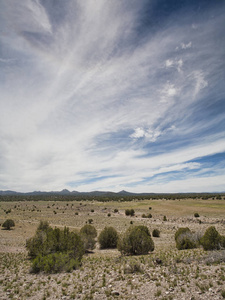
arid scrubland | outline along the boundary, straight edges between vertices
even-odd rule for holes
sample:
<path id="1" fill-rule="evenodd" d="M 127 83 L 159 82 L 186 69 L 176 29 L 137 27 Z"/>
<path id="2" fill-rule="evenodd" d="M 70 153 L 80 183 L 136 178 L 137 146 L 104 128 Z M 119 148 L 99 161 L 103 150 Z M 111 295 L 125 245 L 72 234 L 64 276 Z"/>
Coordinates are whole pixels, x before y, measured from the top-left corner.
<path id="1" fill-rule="evenodd" d="M 1 226 L 7 218 L 14 220 L 16 226 L 11 230 L 0 229 L 0 299 L 7 299 L 160 299 L 196 299 L 225 299 L 225 250 L 211 251 L 205 251 L 200 247 L 195 249 L 177 250 L 174 236 L 179 227 L 188 227 L 192 232 L 203 234 L 209 226 L 214 226 L 221 235 L 225 235 L 225 199 L 183 199 L 171 200 L 159 199 L 155 200 L 113 201 L 106 202 L 90 201 L 58 201 L 38 201 L 0 202 L 0 220 Z M 41 220 L 46 220 L 54 228 L 63 228 L 67 226 L 71 230 L 79 230 L 86 224 L 91 223 L 96 229 L 99 234 L 107 226 L 113 227 L 122 235 L 130 226 L 143 225 L 148 227 L 155 245 L 155 249 L 147 255 L 133 256 L 124 256 L 116 249 L 107 249 L 101 250 L 98 243 L 92 253 L 84 254 L 80 268 L 69 273 L 47 274 L 42 273 L 36 274 L 30 273 L 31 262 L 28 258 L 26 247 L 26 240 L 34 235 Z M 136 212 L 134 216 L 124 214 L 127 209 L 132 209 Z M 159 237 L 155 237 L 151 234 L 156 228 L 160 231 Z M 142 217 L 149 214 L 153 217 Z M 199 217 L 194 216 L 197 212 Z"/>

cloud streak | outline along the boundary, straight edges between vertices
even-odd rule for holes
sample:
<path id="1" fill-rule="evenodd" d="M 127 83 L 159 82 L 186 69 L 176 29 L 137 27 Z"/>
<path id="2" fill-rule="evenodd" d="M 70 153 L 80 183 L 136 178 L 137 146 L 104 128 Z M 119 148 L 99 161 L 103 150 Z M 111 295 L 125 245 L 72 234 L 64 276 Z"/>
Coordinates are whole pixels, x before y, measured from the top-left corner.
<path id="1" fill-rule="evenodd" d="M 167 20 L 163 20 L 163 11 L 161 16 L 162 26 L 158 25 L 153 1 L 83 1 L 36 1 L 28 0 L 15 4 L 15 0 L 9 0 L 0 4 L 0 23 L 1 29 L 0 42 L 0 90 L 1 94 L 0 109 L 1 113 L 0 128 L 0 189 L 15 189 L 19 191 L 42 190 L 50 190 L 66 188 L 85 191 L 90 190 L 114 190 L 127 189 L 140 192 L 163 191 L 174 191 L 175 184 L 179 178 L 180 186 L 179 191 L 195 191 L 196 172 L 206 170 L 206 163 L 195 163 L 199 157 L 208 157 L 217 153 L 225 153 L 224 140 L 224 83 L 224 56 L 225 42 L 221 25 L 224 21 L 224 4 L 212 5 L 193 17 L 191 6 L 181 10 L 179 17 L 173 18 L 176 13 L 171 11 Z M 203 185 L 206 181 L 204 176 L 199 189 L 223 190 L 222 183 Z M 148 17 L 153 22 L 143 23 L 144 13 L 147 6 L 150 12 Z M 224 179 L 220 169 L 214 169 L 214 177 Z M 209 181 L 214 182 L 213 178 L 209 176 Z M 181 175 L 185 175 L 182 184 Z M 214 15 L 209 19 L 209 13 Z M 158 181 L 160 174 L 162 179 Z"/>

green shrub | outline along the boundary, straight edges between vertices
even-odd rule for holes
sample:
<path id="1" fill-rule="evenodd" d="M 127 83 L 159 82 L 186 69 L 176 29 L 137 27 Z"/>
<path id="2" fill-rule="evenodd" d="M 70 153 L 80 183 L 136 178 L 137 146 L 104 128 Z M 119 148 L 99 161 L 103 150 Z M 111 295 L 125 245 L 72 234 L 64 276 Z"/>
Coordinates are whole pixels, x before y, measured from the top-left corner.
<path id="1" fill-rule="evenodd" d="M 194 216 L 195 217 L 197 218 L 201 216 L 197 213 L 195 213 Z"/>
<path id="2" fill-rule="evenodd" d="M 142 218 L 152 218 L 152 214 L 150 213 L 146 215 L 144 214 L 142 214 Z"/>
<path id="3" fill-rule="evenodd" d="M 223 237 L 222 239 L 220 235 L 214 226 L 212 226 L 208 228 L 203 236 L 200 241 L 202 246 L 203 246 L 204 250 L 218 250 L 221 248 L 223 241 Z"/>
<path id="4" fill-rule="evenodd" d="M 78 259 L 74 259 L 73 257 L 74 256 L 69 253 L 55 253 L 44 256 L 39 255 L 33 260 L 32 267 L 31 271 L 34 273 L 38 273 L 42 271 L 46 273 L 56 273 L 64 271 L 69 272 L 76 269 L 80 266 L 80 262 Z"/>
<path id="5" fill-rule="evenodd" d="M 178 250 L 188 249 L 192 249 L 197 247 L 197 241 L 195 235 L 191 232 L 189 228 L 179 228 L 175 234 L 175 236 L 176 246 Z"/>
<path id="6" fill-rule="evenodd" d="M 118 244 L 118 249 L 122 254 L 127 255 L 137 255 L 146 254 L 154 250 L 154 243 L 152 239 L 149 231 L 147 227 L 145 226 L 139 225 L 141 226 L 132 226 L 126 231 L 124 235 L 120 237 Z"/>
<path id="7" fill-rule="evenodd" d="M 40 221 L 39 225 L 38 226 L 37 231 L 45 231 L 45 232 L 50 229 L 50 226 L 48 222 L 46 221 Z"/>
<path id="8" fill-rule="evenodd" d="M 178 237 L 182 234 L 189 232 L 191 232 L 189 228 L 187 227 L 183 228 L 185 227 L 182 227 L 178 229 L 175 234 L 175 241 L 177 241 Z"/>
<path id="9" fill-rule="evenodd" d="M 15 227 L 15 222 L 11 219 L 7 219 L 2 225 L 2 227 L 6 229 L 6 230 L 10 230 L 12 228 L 10 227 Z"/>
<path id="10" fill-rule="evenodd" d="M 167 217 L 165 215 L 163 218 L 163 221 L 167 221 Z"/>
<path id="11" fill-rule="evenodd" d="M 221 236 L 221 242 L 220 240 L 221 244 L 221 246 L 224 250 L 225 248 L 225 236 Z"/>
<path id="12" fill-rule="evenodd" d="M 67 271 L 71 268 L 77 267 L 80 263 L 84 252 L 84 247 L 83 242 L 81 238 L 78 233 L 74 232 L 70 232 L 66 227 L 62 230 L 58 228 L 52 229 L 47 222 L 41 222 L 37 229 L 34 237 L 27 240 L 26 247 L 28 251 L 28 255 L 33 259 L 32 271 L 35 272 L 43 271 L 46 272 L 57 272 L 62 270 L 61 264 L 66 266 L 62 269 Z"/>
<path id="13" fill-rule="evenodd" d="M 118 235 L 118 234 L 115 228 L 111 227 L 105 227 L 101 232 L 98 239 L 99 245 L 100 243 L 100 248 L 103 249 L 111 248 L 115 248 L 117 247 Z"/>
<path id="14" fill-rule="evenodd" d="M 93 250 L 95 246 L 96 242 L 95 239 L 97 236 L 97 232 L 96 228 L 92 225 L 86 225 L 82 227 L 80 231 L 80 234 L 84 244 L 84 248 L 86 251 L 89 250 Z"/>
<path id="15" fill-rule="evenodd" d="M 118 209 L 114 209 L 114 213 L 118 213 Z"/>
<path id="16" fill-rule="evenodd" d="M 143 273 L 143 270 L 141 265 L 139 261 L 132 259 L 133 260 L 129 260 L 129 261 L 124 267 L 124 274 L 130 274 L 139 273 Z"/>
<path id="17" fill-rule="evenodd" d="M 128 216 L 134 216 L 135 214 L 135 213 L 134 209 L 126 209 L 125 211 L 125 215 Z"/>
<path id="18" fill-rule="evenodd" d="M 80 230 L 80 233 L 83 234 L 89 235 L 93 237 L 93 238 L 97 237 L 97 232 L 96 228 L 92 225 L 87 225 L 83 226 Z"/>
<path id="19" fill-rule="evenodd" d="M 154 229 L 152 233 L 152 236 L 155 237 L 160 237 L 160 231 L 158 229 Z"/>

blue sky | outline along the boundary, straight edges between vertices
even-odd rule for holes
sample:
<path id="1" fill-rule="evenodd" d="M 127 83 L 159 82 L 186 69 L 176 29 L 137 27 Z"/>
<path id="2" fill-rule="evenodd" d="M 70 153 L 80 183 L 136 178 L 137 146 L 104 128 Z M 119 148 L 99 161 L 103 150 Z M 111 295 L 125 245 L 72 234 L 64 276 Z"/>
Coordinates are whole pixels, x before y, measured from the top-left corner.
<path id="1" fill-rule="evenodd" d="M 209 1 L 147 0 L 87 0 L 83 1 L 65 0 L 0 0 L 0 190 L 28 191 L 39 190 L 48 191 L 65 189 L 83 191 L 108 190 L 117 192 L 124 189 L 133 192 L 225 192 L 225 2 L 220 0 Z"/>

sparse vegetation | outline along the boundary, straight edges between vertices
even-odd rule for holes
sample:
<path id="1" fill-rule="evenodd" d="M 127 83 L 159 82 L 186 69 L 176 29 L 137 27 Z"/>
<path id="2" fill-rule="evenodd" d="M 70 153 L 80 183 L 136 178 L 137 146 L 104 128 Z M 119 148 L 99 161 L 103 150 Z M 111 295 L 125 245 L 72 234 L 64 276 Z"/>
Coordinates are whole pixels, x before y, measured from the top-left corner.
<path id="1" fill-rule="evenodd" d="M 152 236 L 155 237 L 160 237 L 160 231 L 158 229 L 154 229 L 152 233 Z"/>
<path id="2" fill-rule="evenodd" d="M 175 236 L 176 246 L 178 250 L 188 249 L 192 249 L 197 247 L 197 242 L 195 238 L 195 235 L 191 232 L 189 228 L 179 228 L 175 234 Z"/>
<path id="3" fill-rule="evenodd" d="M 7 219 L 2 225 L 3 228 L 7 230 L 9 230 L 13 227 L 15 227 L 15 222 L 11 219 Z"/>
<path id="4" fill-rule="evenodd" d="M 176 294 L 177 299 L 190 298 L 194 299 L 205 298 L 222 299 L 224 290 L 225 250 L 222 250 L 225 232 L 224 224 L 224 199 L 217 200 L 205 195 L 206 199 L 181 198 L 177 200 L 177 195 L 164 196 L 162 200 L 156 197 L 149 200 L 134 199 L 128 203 L 126 196 L 115 202 L 109 198 L 103 201 L 103 197 L 98 201 L 92 198 L 83 198 L 76 202 L 75 197 L 60 196 L 43 199 L 32 196 L 16 201 L 1 201 L 0 206 L 1 217 L 0 224 L 4 222 L 5 211 L 11 210 L 10 217 L 16 222 L 16 230 L 7 231 L 2 229 L 0 245 L 0 299 L 62 299 L 66 297 L 72 299 L 127 299 L 131 297 L 135 299 L 156 299 L 155 295 L 164 300 L 172 300 Z M 106 226 L 115 228 L 119 234 L 126 232 L 131 221 L 136 224 L 129 227 L 146 226 L 153 237 L 153 229 L 158 228 L 161 238 L 154 238 L 155 250 L 149 255 L 123 255 L 116 249 L 108 249 L 102 250 L 97 247 L 90 251 L 91 246 L 85 247 L 82 235 L 92 233 L 81 228 L 87 225 L 91 225 L 100 233 Z M 82 248 L 88 250 L 78 265 L 68 258 L 67 252 L 56 252 L 48 257 L 51 253 L 37 259 L 37 268 L 42 264 L 42 271 L 38 274 L 30 274 L 31 261 L 27 260 L 27 254 L 24 247 L 25 240 L 34 237 L 38 227 L 41 231 L 49 228 L 63 230 L 66 225 L 70 233 L 74 232 L 80 237 Z M 220 236 L 220 249 L 205 252 L 202 247 L 180 251 L 175 247 L 174 236 L 179 227 L 188 228 L 197 244 L 210 225 L 214 225 Z M 135 218 L 126 217 L 123 212 L 127 209 L 135 209 Z M 201 212 L 201 224 L 193 217 L 196 211 Z M 153 218 L 141 218 L 142 214 L 147 214 L 154 211 Z M 41 219 L 51 222 L 51 226 L 46 222 L 38 226 Z M 88 218 L 93 218 L 94 225 L 88 224 Z M 163 215 L 167 216 L 168 222 L 163 222 Z M 118 209 L 119 213 L 115 213 L 114 209 Z M 106 216 L 111 212 L 111 217 Z M 95 209 L 92 215 L 91 209 Z M 151 205 L 152 211 L 148 210 Z M 57 262 L 52 264 L 52 260 Z M 42 273 L 47 271 L 47 275 Z"/>
<path id="5" fill-rule="evenodd" d="M 117 246 L 118 236 L 118 234 L 115 228 L 111 227 L 105 227 L 101 232 L 98 238 L 98 243 L 99 241 L 100 247 L 101 249 L 114 248 L 118 247 Z"/>
<path id="6" fill-rule="evenodd" d="M 145 226 L 131 226 L 120 238 L 118 244 L 118 249 L 122 254 L 127 255 L 140 255 L 149 253 L 149 252 L 154 250 L 154 243 L 152 239 L 149 231 L 147 227 Z"/>
<path id="7" fill-rule="evenodd" d="M 97 236 L 97 231 L 95 227 L 92 225 L 88 224 L 84 226 L 83 226 L 80 231 L 81 237 L 83 241 L 84 245 L 84 249 L 87 251 L 89 250 L 93 250 L 95 247 L 96 242 L 95 239 Z"/>
<path id="8" fill-rule="evenodd" d="M 126 209 L 125 211 L 125 215 L 128 216 L 134 216 L 135 214 L 135 213 L 134 209 Z"/>
<path id="9" fill-rule="evenodd" d="M 150 213 L 146 215 L 144 214 L 142 214 L 142 218 L 152 218 L 152 214 Z"/>
<path id="10" fill-rule="evenodd" d="M 37 272 L 43 271 L 49 273 L 64 271 L 70 271 L 77 268 L 80 264 L 84 251 L 83 243 L 80 236 L 75 232 L 71 232 L 65 227 L 62 231 L 58 228 L 52 229 L 47 222 L 40 222 L 34 237 L 27 240 L 26 247 L 28 251 L 28 255 L 33 259 L 32 268 L 32 272 L 39 273 Z"/>
<path id="11" fill-rule="evenodd" d="M 204 250 L 218 250 L 221 248 L 222 244 L 222 240 L 223 240 L 218 232 L 214 226 L 212 226 L 208 228 L 203 236 L 200 241 L 202 246 L 203 246 Z"/>

